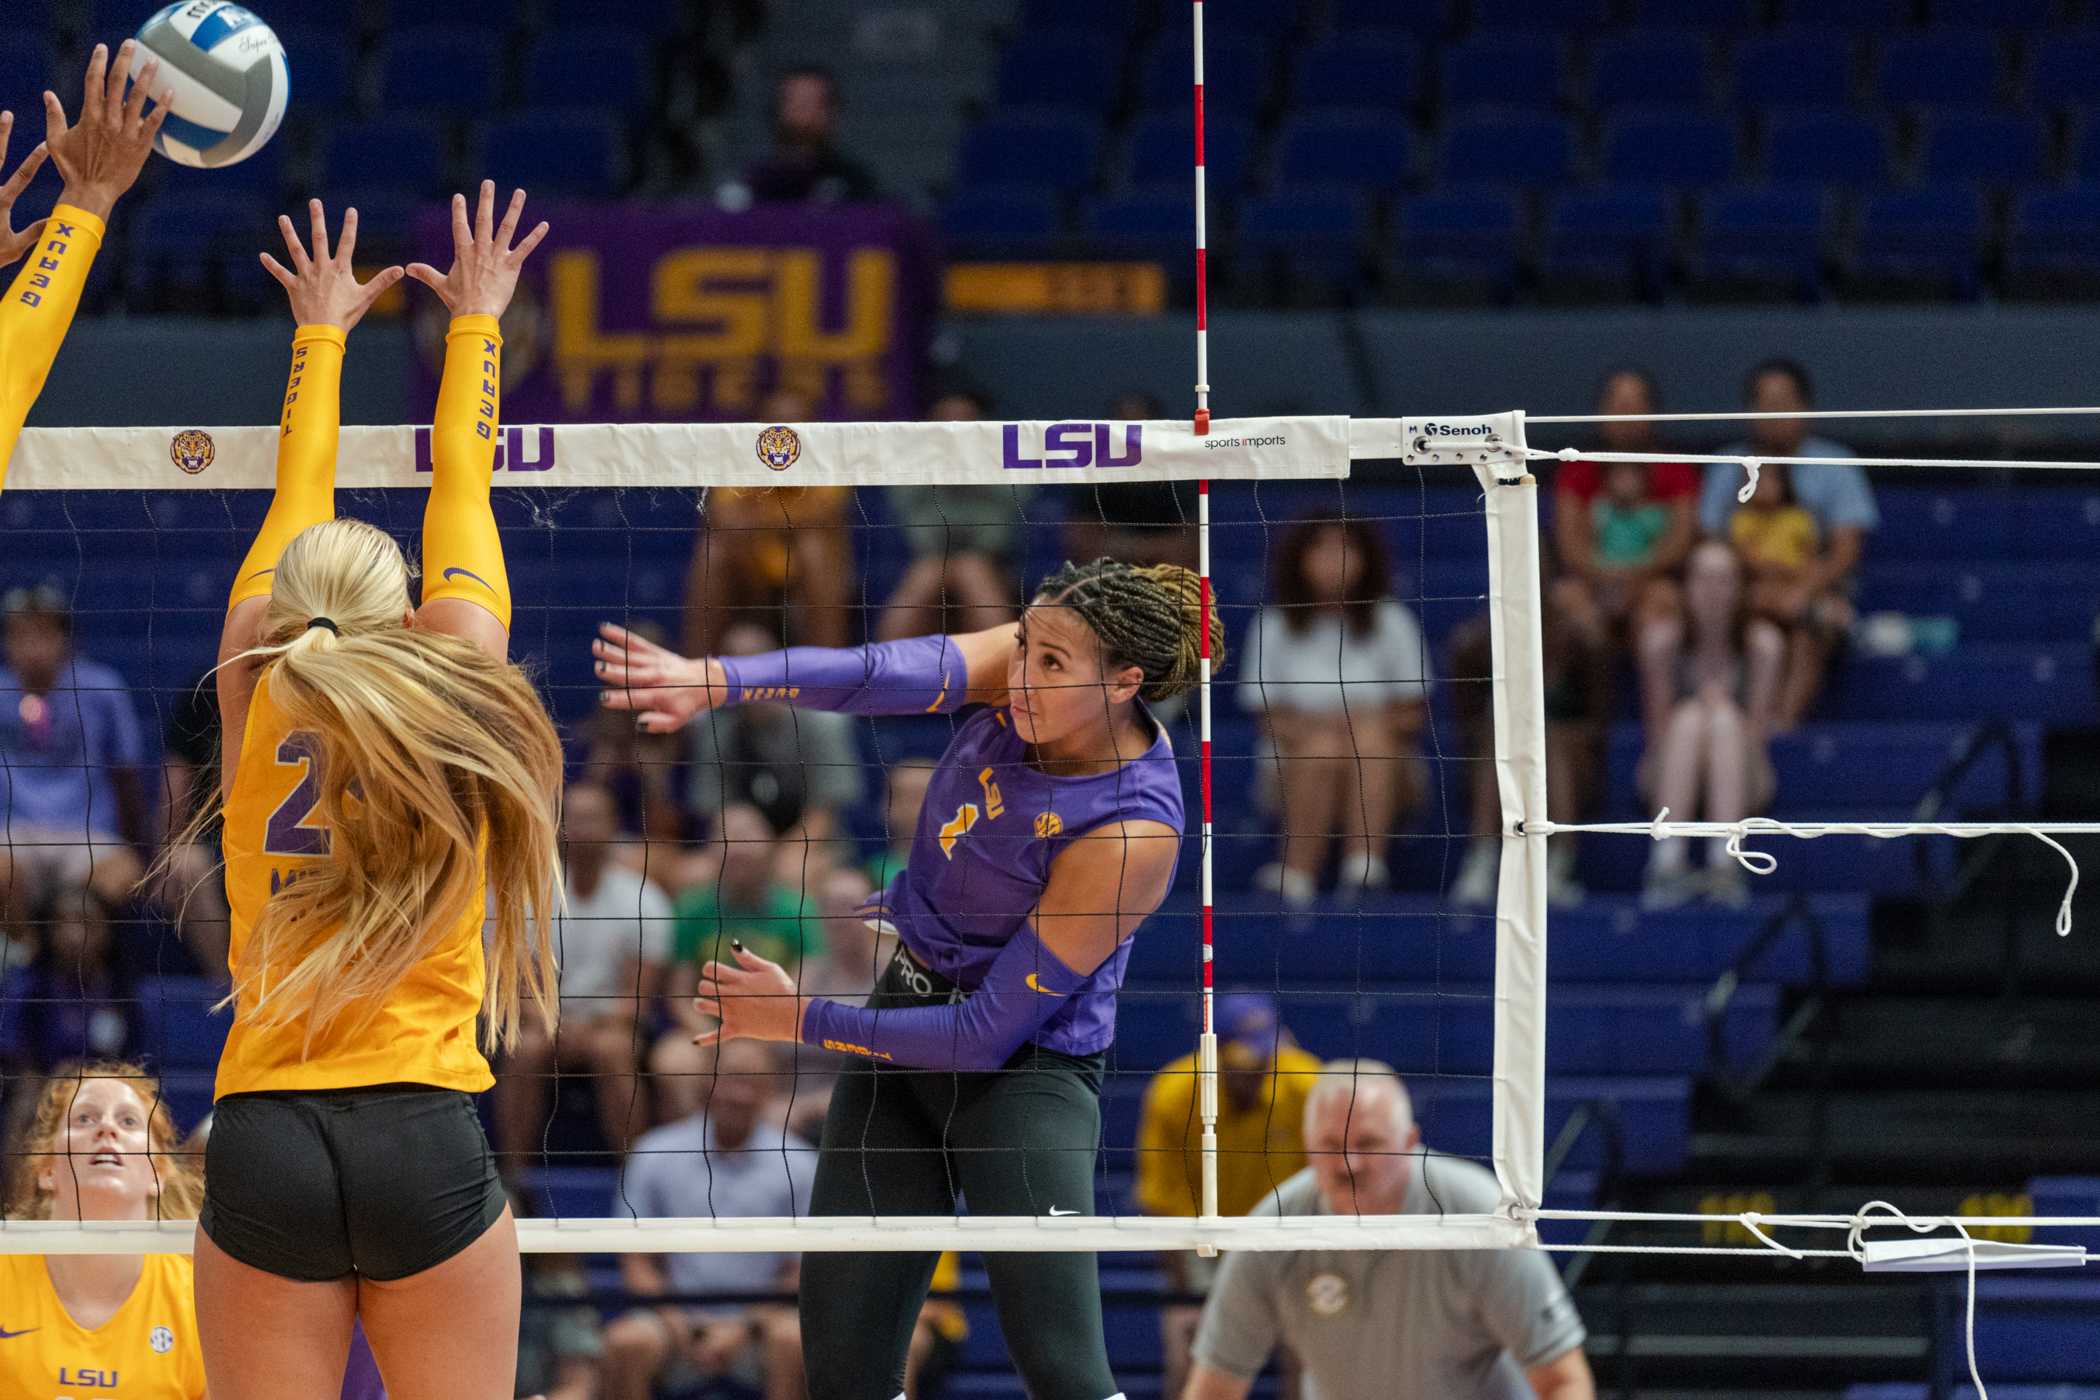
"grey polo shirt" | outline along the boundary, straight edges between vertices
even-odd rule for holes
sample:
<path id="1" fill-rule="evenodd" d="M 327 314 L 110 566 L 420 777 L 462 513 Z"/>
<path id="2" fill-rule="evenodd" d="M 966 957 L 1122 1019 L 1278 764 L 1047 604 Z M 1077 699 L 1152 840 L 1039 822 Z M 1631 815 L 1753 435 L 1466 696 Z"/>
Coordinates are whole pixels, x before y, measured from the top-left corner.
<path id="1" fill-rule="evenodd" d="M 1587 1333 L 1548 1256 L 1535 1250 L 1229 1252 L 1204 1312 L 1194 1349 L 1195 1359 L 1234 1376 L 1255 1377 L 1277 1345 L 1288 1345 L 1305 1368 L 1304 1400 L 1530 1400 L 1525 1373 L 1581 1345 Z M 1484 1213 L 1494 1210 L 1501 1195 L 1493 1173 L 1470 1162 L 1433 1153 L 1416 1165 L 1402 1209 L 1405 1214 Z M 1326 1214 L 1309 1168 L 1288 1180 L 1252 1214 Z"/>

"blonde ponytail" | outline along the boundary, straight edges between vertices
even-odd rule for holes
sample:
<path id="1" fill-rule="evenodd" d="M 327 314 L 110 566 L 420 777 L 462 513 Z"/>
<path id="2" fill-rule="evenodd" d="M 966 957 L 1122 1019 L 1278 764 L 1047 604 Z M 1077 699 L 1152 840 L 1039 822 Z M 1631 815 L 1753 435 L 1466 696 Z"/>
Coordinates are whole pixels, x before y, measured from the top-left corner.
<path id="1" fill-rule="evenodd" d="M 262 664 L 272 699 L 293 729 L 316 735 L 317 818 L 330 832 L 329 854 L 273 894 L 251 934 L 234 990 L 254 1022 L 265 1028 L 303 1022 L 309 1039 L 355 1008 L 366 1015 L 480 905 L 485 887 L 494 897 L 484 1004 L 484 1040 L 493 1049 L 514 1044 L 528 998 L 550 1029 L 556 1016 L 552 925 L 561 893 L 557 841 L 563 759 L 559 739 L 534 687 L 518 668 L 457 637 L 407 625 L 409 568 L 391 537 L 363 522 L 339 519 L 311 526 L 292 540 L 279 560 L 259 645 L 246 656 Z"/>

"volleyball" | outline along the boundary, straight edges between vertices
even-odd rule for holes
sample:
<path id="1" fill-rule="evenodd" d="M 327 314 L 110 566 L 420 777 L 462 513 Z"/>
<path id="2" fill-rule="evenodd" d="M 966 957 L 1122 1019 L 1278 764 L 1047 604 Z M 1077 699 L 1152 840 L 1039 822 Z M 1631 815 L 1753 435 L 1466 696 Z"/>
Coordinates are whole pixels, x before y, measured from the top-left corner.
<path id="1" fill-rule="evenodd" d="M 289 75 L 283 46 L 269 26 L 250 9 L 220 0 L 181 0 L 160 10 L 139 29 L 132 64 L 132 78 L 153 58 L 161 62 L 156 88 L 173 89 L 172 109 L 155 143 L 161 154 L 181 164 L 199 168 L 219 168 L 243 161 L 265 146 L 281 125 L 289 95 Z"/>

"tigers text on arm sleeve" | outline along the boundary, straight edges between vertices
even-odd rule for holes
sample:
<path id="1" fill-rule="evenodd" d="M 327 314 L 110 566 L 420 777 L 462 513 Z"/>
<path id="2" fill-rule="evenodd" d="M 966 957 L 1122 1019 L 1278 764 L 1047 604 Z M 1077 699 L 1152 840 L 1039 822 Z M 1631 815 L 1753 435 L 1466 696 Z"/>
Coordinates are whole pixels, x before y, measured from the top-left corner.
<path id="1" fill-rule="evenodd" d="M 807 708 L 863 715 L 892 715 L 953 712 L 961 707 L 968 688 L 967 662 L 960 649 L 948 637 L 935 635 L 851 648 L 798 647 L 749 656 L 719 658 L 730 687 L 730 703 L 772 700 Z"/>
<path id="2" fill-rule="evenodd" d="M 512 600 L 501 540 L 491 510 L 490 493 L 499 428 L 501 336 L 495 316 L 468 315 L 455 318 L 447 334 L 445 362 L 432 434 L 433 477 L 424 519 L 424 604 L 446 597 L 472 602 L 493 614 L 508 629 L 512 619 Z"/>
<path id="3" fill-rule="evenodd" d="M 89 271 L 107 231 L 101 218 L 70 205 L 56 205 L 36 246 L 30 249 L 0 308 L 0 486 L 4 486 L 6 468 L 21 429 L 42 388 L 77 309 Z"/>
<path id="4" fill-rule="evenodd" d="M 870 1009 L 816 997 L 807 1003 L 802 1017 L 801 1042 L 815 1047 L 912 1067 L 971 1072 L 998 1069 L 1061 1009 L 1086 980 L 1040 941 L 1031 920 L 1020 928 L 988 968 L 983 981 L 960 1002 L 937 1006 Z"/>
<path id="5" fill-rule="evenodd" d="M 340 426 L 340 387 L 347 333 L 333 325 L 303 325 L 295 331 L 291 365 L 282 410 L 276 465 L 276 487 L 268 513 L 237 573 L 229 599 L 229 608 L 247 599 L 270 594 L 277 561 L 290 541 L 309 526 L 335 518 L 334 489 Z"/>

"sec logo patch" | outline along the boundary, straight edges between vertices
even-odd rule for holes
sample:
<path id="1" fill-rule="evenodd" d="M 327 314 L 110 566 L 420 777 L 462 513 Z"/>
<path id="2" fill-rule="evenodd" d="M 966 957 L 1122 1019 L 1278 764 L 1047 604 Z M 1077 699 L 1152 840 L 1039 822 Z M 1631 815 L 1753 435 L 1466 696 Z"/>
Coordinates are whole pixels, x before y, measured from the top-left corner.
<path id="1" fill-rule="evenodd" d="M 153 1328 L 149 1335 L 149 1346 L 154 1353 L 164 1355 L 172 1350 L 175 1339 L 172 1330 L 164 1325 Z"/>

